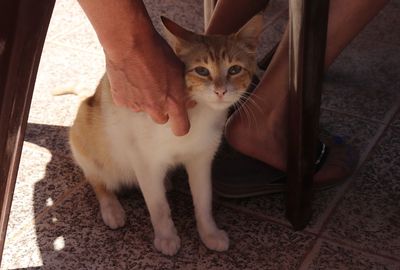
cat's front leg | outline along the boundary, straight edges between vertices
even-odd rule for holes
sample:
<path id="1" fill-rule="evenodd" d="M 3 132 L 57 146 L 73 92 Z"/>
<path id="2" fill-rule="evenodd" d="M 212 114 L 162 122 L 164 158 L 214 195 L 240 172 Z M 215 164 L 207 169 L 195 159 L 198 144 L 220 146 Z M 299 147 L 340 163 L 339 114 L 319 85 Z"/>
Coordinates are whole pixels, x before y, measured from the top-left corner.
<path id="1" fill-rule="evenodd" d="M 95 192 L 97 198 L 99 202 L 101 214 L 104 223 L 112 229 L 116 229 L 124 226 L 126 218 L 125 216 L 125 212 L 120 203 L 116 195 L 112 192 L 107 189 L 104 184 L 98 182 L 93 180 L 95 178 L 91 177 L 92 178 L 87 178 L 92 186 Z"/>
<path id="2" fill-rule="evenodd" d="M 225 231 L 219 229 L 214 220 L 212 213 L 212 194 L 211 171 L 211 167 L 213 155 L 209 155 L 193 159 L 185 164 L 189 178 L 189 182 L 194 204 L 197 226 L 200 237 L 205 245 L 211 250 L 224 251 L 229 248 L 229 238 Z"/>
<path id="3" fill-rule="evenodd" d="M 174 224 L 171 218 L 171 211 L 166 196 L 166 192 L 164 183 L 164 179 L 167 169 L 162 166 L 141 166 L 141 168 L 136 171 L 139 185 L 144 197 L 150 216 L 154 231 L 154 244 L 157 250 L 166 255 L 175 255 L 178 251 L 180 247 L 180 239 L 178 235 Z"/>

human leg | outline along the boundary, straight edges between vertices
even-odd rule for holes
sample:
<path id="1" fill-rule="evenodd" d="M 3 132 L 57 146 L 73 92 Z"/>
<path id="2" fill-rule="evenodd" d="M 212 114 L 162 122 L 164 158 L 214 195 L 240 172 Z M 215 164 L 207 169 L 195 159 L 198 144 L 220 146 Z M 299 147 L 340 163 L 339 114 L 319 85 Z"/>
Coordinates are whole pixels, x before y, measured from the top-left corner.
<path id="1" fill-rule="evenodd" d="M 286 117 L 288 102 L 288 34 L 286 30 L 272 60 L 260 83 L 254 92 L 253 99 L 257 104 L 253 102 L 248 102 L 229 119 L 226 131 L 226 137 L 231 146 L 242 153 L 255 158 L 281 170 L 286 171 L 287 139 Z M 328 23 L 327 44 L 325 60 L 326 69 L 341 52 L 372 18 L 381 10 L 388 0 L 357 0 L 349 2 L 344 0 L 331 0 Z M 337 156 L 338 151 L 331 151 L 331 154 L 322 168 L 315 174 L 314 181 L 318 183 L 329 181 L 346 177 L 349 173 L 347 168 L 343 164 L 342 156 Z M 213 33 L 214 29 L 219 30 L 213 24 L 219 23 L 224 24 L 222 19 L 212 18 L 209 28 L 208 33 Z M 236 31 L 227 24 L 224 33 L 229 30 Z M 216 9 L 216 15 L 223 13 Z M 252 121 L 248 120 L 250 115 Z"/>

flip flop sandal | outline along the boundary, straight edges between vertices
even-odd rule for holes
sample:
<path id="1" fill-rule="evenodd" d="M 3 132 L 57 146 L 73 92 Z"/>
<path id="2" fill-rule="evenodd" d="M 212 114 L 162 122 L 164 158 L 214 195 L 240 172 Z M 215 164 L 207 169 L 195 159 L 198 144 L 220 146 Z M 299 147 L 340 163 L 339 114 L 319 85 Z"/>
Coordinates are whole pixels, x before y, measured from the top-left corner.
<path id="1" fill-rule="evenodd" d="M 253 196 L 277 193 L 286 192 L 286 174 L 260 161 L 242 154 L 236 151 L 224 140 L 214 160 L 212 173 L 213 183 L 213 189 L 215 193 L 223 197 L 232 198 L 243 198 Z M 344 140 L 337 136 L 329 137 L 324 136 L 320 138 L 326 143 L 320 142 L 317 151 L 317 159 L 315 163 L 316 172 L 323 166 L 329 163 L 335 166 L 340 166 L 344 170 L 342 178 L 333 178 L 328 181 L 314 185 L 316 189 L 326 189 L 338 185 L 351 175 L 357 162 L 357 154 L 352 147 L 344 143 Z M 331 161 L 331 151 L 335 151 L 336 159 Z"/>

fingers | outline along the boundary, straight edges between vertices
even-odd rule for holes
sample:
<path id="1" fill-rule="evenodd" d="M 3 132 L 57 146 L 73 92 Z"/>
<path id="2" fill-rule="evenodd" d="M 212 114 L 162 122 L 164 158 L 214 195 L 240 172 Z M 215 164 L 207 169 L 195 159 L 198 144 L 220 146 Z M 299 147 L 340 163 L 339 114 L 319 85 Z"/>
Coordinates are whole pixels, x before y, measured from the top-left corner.
<path id="1" fill-rule="evenodd" d="M 157 110 L 148 110 L 146 111 L 155 123 L 160 124 L 164 124 L 169 121 L 169 116 Z"/>
<path id="2" fill-rule="evenodd" d="M 189 131 L 190 127 L 187 110 L 186 109 L 184 105 L 173 103 L 175 102 L 170 102 L 166 105 L 168 106 L 168 111 L 169 119 L 172 131 L 176 136 L 182 136 L 186 135 Z"/>
<path id="3" fill-rule="evenodd" d="M 197 104 L 197 102 L 193 100 L 188 100 L 186 103 L 186 108 L 190 109 L 191 108 L 195 107 Z"/>

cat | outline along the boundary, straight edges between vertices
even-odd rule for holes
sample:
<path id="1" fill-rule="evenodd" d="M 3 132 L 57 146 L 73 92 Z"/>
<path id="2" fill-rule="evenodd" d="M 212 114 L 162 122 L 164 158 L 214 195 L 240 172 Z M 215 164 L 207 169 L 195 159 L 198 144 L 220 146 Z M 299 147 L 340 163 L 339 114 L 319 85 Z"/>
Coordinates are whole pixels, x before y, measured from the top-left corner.
<path id="1" fill-rule="evenodd" d="M 83 170 L 86 180 L 91 184 L 98 200 L 103 221 L 113 230 L 125 225 L 125 213 L 115 193 L 123 186 L 137 185 L 143 194 L 154 230 L 154 244 L 156 249 L 166 255 L 175 255 L 181 246 L 180 240 L 171 217 L 164 184 L 164 179 L 168 170 L 178 165 L 184 165 L 187 171 L 194 205 L 197 228 L 201 239 L 207 248 L 218 251 L 226 251 L 229 246 L 229 239 L 225 231 L 218 228 L 212 214 L 212 194 L 211 171 L 212 161 L 220 143 L 229 107 L 241 99 L 250 83 L 256 68 L 256 49 L 258 38 L 262 28 L 262 15 L 256 15 L 235 34 L 225 36 L 217 35 L 199 35 L 183 28 L 169 19 L 162 17 L 168 43 L 185 65 L 185 79 L 188 95 L 198 104 L 188 111 L 191 128 L 187 135 L 180 137 L 174 136 L 168 124 L 161 125 L 154 123 L 148 115 L 142 112 L 134 112 L 126 108 L 117 106 L 113 102 L 106 73 L 101 80 L 94 95 L 84 100 L 79 107 L 78 113 L 69 133 L 69 141 L 74 159 Z"/>

